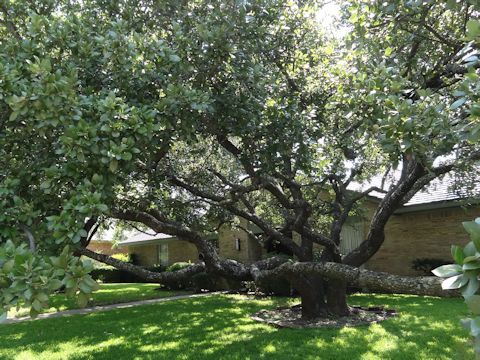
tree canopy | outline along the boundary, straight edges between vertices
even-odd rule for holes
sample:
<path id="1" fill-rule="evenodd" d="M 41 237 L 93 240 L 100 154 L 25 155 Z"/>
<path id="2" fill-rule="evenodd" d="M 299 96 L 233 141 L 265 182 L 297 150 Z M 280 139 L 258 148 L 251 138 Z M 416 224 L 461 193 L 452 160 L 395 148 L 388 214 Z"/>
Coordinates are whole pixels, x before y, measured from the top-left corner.
<path id="1" fill-rule="evenodd" d="M 221 224 L 241 217 L 258 226 L 265 235 L 289 248 L 299 262 L 314 262 L 314 243 L 324 247 L 317 261 L 359 266 L 369 259 L 384 242 L 384 226 L 393 212 L 432 181 L 452 171 L 474 178 L 478 176 L 480 125 L 479 75 L 480 7 L 476 1 L 376 1 L 352 0 L 339 2 L 341 15 L 333 29 L 325 29 L 318 20 L 324 4 L 318 1 L 262 0 L 248 1 L 121 1 L 9 1 L 0 5 L 0 282 L 0 302 L 4 310 L 26 301 L 35 316 L 46 304 L 50 292 L 63 285 L 84 303 L 95 286 L 88 274 L 90 265 L 73 255 L 96 256 L 84 249 L 97 224 L 109 218 L 142 223 L 158 232 L 179 236 L 194 244 L 205 256 L 205 269 L 244 280 L 279 264 L 274 262 L 249 267 L 220 258 L 205 236 Z M 340 232 L 347 219 L 361 208 L 362 201 L 372 190 L 385 194 L 375 211 L 365 241 L 349 254 L 340 254 Z M 330 281 L 321 289 L 312 290 L 292 272 L 289 276 L 304 295 L 313 291 L 316 298 L 342 293 L 343 281 Z M 368 186 L 352 192 L 352 184 L 369 184 L 376 176 L 385 176 L 381 186 Z M 301 242 L 294 242 L 291 231 L 301 234 Z"/>

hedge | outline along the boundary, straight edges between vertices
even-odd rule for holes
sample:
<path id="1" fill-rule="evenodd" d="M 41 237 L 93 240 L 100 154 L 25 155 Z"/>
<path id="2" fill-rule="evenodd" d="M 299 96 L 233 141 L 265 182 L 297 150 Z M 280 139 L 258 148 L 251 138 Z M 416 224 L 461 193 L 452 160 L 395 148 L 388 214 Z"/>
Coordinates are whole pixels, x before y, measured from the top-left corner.
<path id="1" fill-rule="evenodd" d="M 113 268 L 100 268 L 92 270 L 91 275 L 94 280 L 100 281 L 104 283 L 145 283 L 145 280 L 129 272 Z M 165 271 L 165 267 L 159 266 L 151 267 L 145 269 L 156 272 L 161 272 Z"/>

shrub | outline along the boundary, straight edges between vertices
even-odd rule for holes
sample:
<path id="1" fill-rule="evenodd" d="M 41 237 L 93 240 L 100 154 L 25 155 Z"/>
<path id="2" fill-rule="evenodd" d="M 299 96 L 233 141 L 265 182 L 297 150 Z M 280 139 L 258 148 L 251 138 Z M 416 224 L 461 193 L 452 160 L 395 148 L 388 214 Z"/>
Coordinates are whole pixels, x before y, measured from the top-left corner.
<path id="1" fill-rule="evenodd" d="M 451 263 L 451 261 L 443 259 L 433 258 L 417 258 L 419 259 L 415 259 L 412 263 L 412 268 L 417 271 L 421 272 L 425 275 L 430 276 L 432 272 L 432 270 L 443 265 L 445 265 Z"/>
<path id="2" fill-rule="evenodd" d="M 181 270 L 186 268 L 192 265 L 192 263 L 188 262 L 177 262 L 167 267 L 166 271 L 169 272 L 171 272 Z"/>
<path id="3" fill-rule="evenodd" d="M 118 253 L 111 255 L 111 257 L 124 262 L 131 262 L 131 258 L 129 254 L 121 253 Z"/>
<path id="4" fill-rule="evenodd" d="M 100 281 L 104 283 L 143 283 L 147 281 L 129 272 L 121 270 L 114 268 L 100 268 L 92 270 L 91 275 L 94 280 Z M 147 270 L 155 272 L 161 272 L 165 271 L 165 268 L 161 266 L 156 266 L 152 267 L 146 268 Z"/>

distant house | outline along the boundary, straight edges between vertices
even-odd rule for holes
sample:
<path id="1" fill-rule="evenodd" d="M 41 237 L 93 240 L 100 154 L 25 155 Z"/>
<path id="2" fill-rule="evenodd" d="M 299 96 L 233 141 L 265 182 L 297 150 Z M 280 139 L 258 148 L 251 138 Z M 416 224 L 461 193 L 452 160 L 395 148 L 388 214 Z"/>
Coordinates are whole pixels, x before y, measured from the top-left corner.
<path id="1" fill-rule="evenodd" d="M 383 271 L 403 275 L 421 275 L 411 267 L 414 260 L 424 258 L 450 261 L 451 257 L 450 250 L 452 244 L 466 244 L 468 237 L 460 223 L 480 217 L 480 199 L 461 193 L 451 191 L 449 181 L 435 183 L 426 191 L 418 193 L 406 204 L 395 212 L 386 226 L 386 238 L 380 250 L 365 264 L 365 268 L 378 271 Z M 134 255 L 137 263 L 144 266 L 161 265 L 166 266 L 179 261 L 197 262 L 202 256 L 193 245 L 184 240 L 164 234 L 133 232 L 118 244 L 118 249 Z M 220 257 L 233 259 L 246 263 L 254 262 L 261 259 L 270 251 L 275 250 L 270 246 L 262 247 L 243 230 L 224 226 L 219 229 L 217 243 Z M 365 200 L 366 215 L 346 224 L 342 231 L 341 252 L 346 253 L 355 248 L 362 242 L 368 231 L 369 219 L 383 194 L 374 193 Z M 244 227 L 249 225 L 244 221 Z"/>
<path id="2" fill-rule="evenodd" d="M 98 231 L 93 237 L 88 246 L 88 249 L 103 254 L 107 255 L 111 255 L 120 253 L 127 254 L 129 249 L 123 248 L 119 248 L 117 243 L 114 239 L 114 229 L 109 229 L 102 231 Z"/>
<path id="3" fill-rule="evenodd" d="M 395 212 L 387 224 L 385 231 L 385 241 L 377 253 L 365 264 L 366 268 L 377 271 L 383 271 L 401 275 L 421 275 L 411 267 L 414 260 L 424 258 L 452 261 L 451 244 L 464 245 L 470 240 L 461 223 L 480 217 L 480 183 L 468 193 L 464 190 L 452 191 L 452 178 L 445 177 L 442 181 L 436 181 L 425 191 L 419 192 L 407 203 Z M 369 200 L 368 208 L 373 212 L 373 205 L 381 199 L 381 194 L 374 194 Z M 365 227 L 369 223 L 365 221 Z"/>

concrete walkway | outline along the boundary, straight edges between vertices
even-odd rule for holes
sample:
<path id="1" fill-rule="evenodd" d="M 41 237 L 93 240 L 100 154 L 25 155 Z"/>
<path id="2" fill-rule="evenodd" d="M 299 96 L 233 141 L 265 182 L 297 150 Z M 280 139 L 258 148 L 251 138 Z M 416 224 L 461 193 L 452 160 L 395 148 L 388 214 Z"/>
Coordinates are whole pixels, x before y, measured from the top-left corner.
<path id="1" fill-rule="evenodd" d="M 46 313 L 40 314 L 34 319 L 29 317 L 11 318 L 1 324 L 9 324 L 30 321 L 52 318 L 65 317 L 75 315 L 79 315 L 111 310 L 129 308 L 139 306 L 159 303 L 176 300 L 210 296 L 227 293 L 227 291 L 219 291 L 217 292 L 213 292 L 196 294 L 182 295 L 160 298 L 145 300 L 98 306 L 88 308 L 67 310 L 51 313 Z"/>

